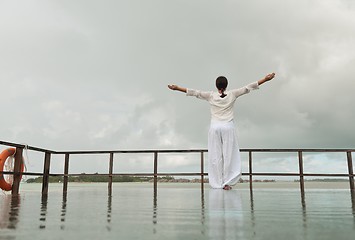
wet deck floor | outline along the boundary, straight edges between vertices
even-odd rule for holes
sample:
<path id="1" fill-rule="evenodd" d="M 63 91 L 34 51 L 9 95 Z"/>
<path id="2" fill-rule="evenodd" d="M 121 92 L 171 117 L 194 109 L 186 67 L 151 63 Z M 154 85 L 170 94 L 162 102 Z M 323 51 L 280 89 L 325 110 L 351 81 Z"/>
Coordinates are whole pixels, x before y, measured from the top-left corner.
<path id="1" fill-rule="evenodd" d="M 354 201 L 348 189 L 321 189 L 314 188 L 306 189 L 306 194 L 302 197 L 298 188 L 289 187 L 276 188 L 270 187 L 256 188 L 251 192 L 245 188 L 239 188 L 228 191 L 211 189 L 207 186 L 201 189 L 199 184 L 158 184 L 158 188 L 154 191 L 153 185 L 146 183 L 118 183 L 113 185 L 112 195 L 107 195 L 107 184 L 74 184 L 70 183 L 68 193 L 63 195 L 60 184 L 51 184 L 49 193 L 46 197 L 41 196 L 39 185 L 23 184 L 20 196 L 16 197 L 0 194 L 0 240 L 17 239 L 160 239 L 336 239 L 352 239 L 355 234 L 355 214 Z"/>

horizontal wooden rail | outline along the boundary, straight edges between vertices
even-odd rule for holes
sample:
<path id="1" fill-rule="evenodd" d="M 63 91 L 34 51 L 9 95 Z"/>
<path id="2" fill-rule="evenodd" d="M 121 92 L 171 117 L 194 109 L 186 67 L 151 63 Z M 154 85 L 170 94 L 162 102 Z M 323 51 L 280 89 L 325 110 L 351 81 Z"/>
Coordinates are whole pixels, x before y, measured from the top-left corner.
<path id="1" fill-rule="evenodd" d="M 152 173 L 124 173 L 102 174 L 91 173 L 79 174 L 68 174 L 52 173 L 48 176 L 55 177 L 61 177 L 68 176 L 66 177 L 88 176 L 153 176 L 156 174 Z M 252 174 L 246 173 L 242 173 L 243 176 L 293 176 L 298 177 L 301 175 L 298 173 L 268 173 L 256 172 Z M 302 176 L 311 177 L 355 177 L 354 173 L 350 175 L 348 174 L 326 174 L 306 173 Z M 196 172 L 192 172 L 190 173 L 158 173 L 155 175 L 160 176 L 199 176 L 203 175 L 204 176 L 208 176 L 207 172 L 202 174 Z M 45 174 L 41 173 L 32 173 L 26 172 L 21 175 L 30 176 L 42 176 Z M 7 174 L 14 174 L 14 172 L 2 171 L 0 171 L 0 173 Z"/>
<path id="2" fill-rule="evenodd" d="M 35 147 L 27 145 L 14 143 L 2 141 L 0 141 L 0 145 L 3 145 L 17 148 L 21 148 L 35 151 L 39 152 L 43 152 L 43 153 L 47 152 L 51 153 L 55 153 L 56 152 L 51 150 Z"/>
<path id="3" fill-rule="evenodd" d="M 200 173 L 156 173 L 158 174 L 150 173 L 118 173 L 108 174 L 104 173 L 104 174 L 91 173 L 87 174 L 86 173 L 84 174 L 49 174 L 49 176 L 57 176 L 55 177 L 62 176 L 72 177 L 83 176 L 125 176 L 156 176 L 154 175 L 161 176 L 199 176 L 202 174 Z M 206 176 L 209 174 L 205 173 L 202 175 Z"/>
<path id="4" fill-rule="evenodd" d="M 68 177 L 77 176 L 132 176 L 154 176 L 154 173 L 115 173 L 111 174 L 89 173 L 78 173 L 66 174 L 54 173 L 50 173 L 49 176 L 70 176 Z M 256 176 L 294 176 L 298 177 L 302 174 L 296 173 L 271 173 L 259 172 L 255 172 L 251 174 L 247 173 L 242 173 L 243 176 L 251 176 L 249 175 Z M 353 174 L 326 174 L 308 173 L 304 173 L 303 176 L 312 177 L 347 177 L 352 176 L 350 177 L 355 177 L 355 175 Z M 192 172 L 190 173 L 157 173 L 158 176 L 199 176 L 202 174 L 198 172 Z M 37 173 L 25 172 L 21 174 L 23 175 L 32 176 L 42 176 L 45 174 L 41 173 Z M 0 171 L 0 173 L 7 174 L 14 174 L 15 172 L 4 171 Z M 208 174 L 204 172 L 203 176 L 208 176 Z"/>
<path id="5" fill-rule="evenodd" d="M 305 173 L 301 174 L 297 173 L 271 173 L 255 172 L 251 174 L 246 173 L 242 173 L 242 175 L 246 175 L 261 176 L 304 176 L 319 177 L 323 176 L 324 177 L 343 177 L 354 176 L 353 174 L 349 175 L 350 174 L 325 174 L 309 173 Z"/>
<path id="6" fill-rule="evenodd" d="M 193 153 L 208 152 L 208 149 L 191 149 L 183 150 L 179 149 L 173 150 L 169 149 L 165 150 L 164 149 L 156 150 L 149 149 L 145 150 L 103 150 L 69 151 L 57 151 L 46 149 L 31 146 L 27 145 L 8 142 L 4 141 L 0 141 L 0 145 L 23 148 L 39 152 L 55 154 L 77 154 L 81 155 L 92 154 L 98 154 L 121 153 L 152 153 L 156 152 L 161 153 Z M 333 149 L 323 148 L 309 149 L 304 149 L 240 149 L 241 152 L 281 152 L 285 153 L 302 151 L 303 152 L 313 152 L 317 153 L 326 152 L 355 152 L 355 149 Z"/>
<path id="7" fill-rule="evenodd" d="M 290 152 L 294 152 L 295 153 L 300 151 L 303 152 L 313 152 L 317 153 L 326 152 L 355 152 L 355 149 L 327 149 L 323 148 L 315 149 L 309 149 L 305 148 L 307 149 L 240 149 L 241 152 L 280 152 L 286 153 Z"/>

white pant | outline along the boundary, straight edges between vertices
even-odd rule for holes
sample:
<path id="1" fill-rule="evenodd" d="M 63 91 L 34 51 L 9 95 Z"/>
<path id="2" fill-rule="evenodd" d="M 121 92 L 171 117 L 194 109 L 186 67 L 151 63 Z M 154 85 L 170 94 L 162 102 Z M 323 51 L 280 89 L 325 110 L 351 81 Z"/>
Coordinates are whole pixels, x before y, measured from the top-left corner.
<path id="1" fill-rule="evenodd" d="M 220 122 L 212 121 L 209 132 L 208 141 L 208 158 L 209 162 L 208 167 L 208 173 L 210 186 L 213 188 L 222 188 L 226 185 L 235 185 L 238 181 L 241 175 L 241 160 L 234 122 Z"/>

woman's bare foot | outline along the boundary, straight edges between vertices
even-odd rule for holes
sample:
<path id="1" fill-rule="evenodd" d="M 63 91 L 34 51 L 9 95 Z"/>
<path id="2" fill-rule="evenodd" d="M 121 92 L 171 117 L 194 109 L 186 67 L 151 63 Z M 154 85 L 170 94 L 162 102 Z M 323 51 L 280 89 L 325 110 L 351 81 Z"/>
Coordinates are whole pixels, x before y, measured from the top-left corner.
<path id="1" fill-rule="evenodd" d="M 231 186 L 227 185 L 226 185 L 222 188 L 225 190 L 231 190 L 233 188 Z"/>

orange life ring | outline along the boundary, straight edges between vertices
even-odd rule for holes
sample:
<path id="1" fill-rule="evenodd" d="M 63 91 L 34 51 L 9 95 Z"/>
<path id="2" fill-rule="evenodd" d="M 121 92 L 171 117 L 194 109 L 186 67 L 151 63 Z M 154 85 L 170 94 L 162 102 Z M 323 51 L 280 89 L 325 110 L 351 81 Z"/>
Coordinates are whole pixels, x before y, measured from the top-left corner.
<path id="1" fill-rule="evenodd" d="M 15 154 L 16 150 L 15 148 L 8 148 L 1 152 L 0 157 L 0 171 L 3 171 L 5 162 L 9 156 L 13 156 Z M 5 181 L 3 174 L 4 173 L 0 173 L 0 188 L 4 190 L 5 191 L 10 191 L 12 188 L 12 184 Z M 21 173 L 23 173 L 24 169 L 24 165 L 22 161 L 21 168 Z M 20 177 L 22 178 L 22 174 Z"/>

